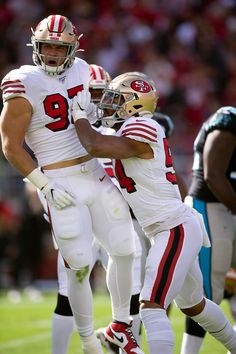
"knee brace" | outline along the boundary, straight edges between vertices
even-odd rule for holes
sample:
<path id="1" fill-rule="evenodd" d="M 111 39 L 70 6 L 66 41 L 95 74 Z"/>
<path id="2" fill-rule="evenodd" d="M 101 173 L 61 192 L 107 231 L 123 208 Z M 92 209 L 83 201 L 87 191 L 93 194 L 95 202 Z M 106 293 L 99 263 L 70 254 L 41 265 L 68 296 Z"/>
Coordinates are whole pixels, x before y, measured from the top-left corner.
<path id="1" fill-rule="evenodd" d="M 139 313 L 140 304 L 139 299 L 139 295 L 141 294 L 134 294 L 136 295 L 132 295 L 130 305 L 130 315 L 135 315 Z"/>
<path id="2" fill-rule="evenodd" d="M 203 338 L 205 336 L 206 332 L 199 324 L 192 319 L 190 317 L 186 316 L 185 325 L 185 331 L 187 334 Z"/>
<path id="3" fill-rule="evenodd" d="M 57 296 L 57 302 L 56 307 L 54 311 L 54 313 L 55 313 L 62 316 L 73 316 L 71 308 L 68 297 L 62 295 L 58 293 Z"/>

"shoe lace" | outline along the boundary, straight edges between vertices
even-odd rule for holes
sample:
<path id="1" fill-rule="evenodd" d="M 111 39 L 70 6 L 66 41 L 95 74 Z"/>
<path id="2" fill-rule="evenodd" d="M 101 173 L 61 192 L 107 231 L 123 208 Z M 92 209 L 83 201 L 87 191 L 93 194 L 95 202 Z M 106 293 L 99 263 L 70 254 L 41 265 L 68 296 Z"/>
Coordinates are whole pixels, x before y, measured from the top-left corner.
<path id="1" fill-rule="evenodd" d="M 138 345 L 132 331 L 130 326 L 128 326 L 125 330 L 129 337 L 132 341 L 134 344 L 138 346 Z"/>

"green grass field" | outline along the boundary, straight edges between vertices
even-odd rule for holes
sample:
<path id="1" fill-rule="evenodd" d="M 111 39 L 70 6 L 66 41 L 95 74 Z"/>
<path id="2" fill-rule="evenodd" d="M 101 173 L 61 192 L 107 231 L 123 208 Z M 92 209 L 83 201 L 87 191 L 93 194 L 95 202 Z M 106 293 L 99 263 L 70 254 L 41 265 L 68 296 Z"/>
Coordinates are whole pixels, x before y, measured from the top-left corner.
<path id="1" fill-rule="evenodd" d="M 51 320 L 52 313 L 55 305 L 56 296 L 53 291 L 52 293 L 43 294 L 43 301 L 36 303 L 29 300 L 26 296 L 22 296 L 21 302 L 17 304 L 11 303 L 5 294 L 0 296 L 0 354 L 50 354 Z M 98 293 L 94 295 L 95 328 L 97 328 L 108 324 L 110 320 L 110 306 L 108 294 Z M 175 354 L 179 354 L 183 329 L 183 324 L 184 318 L 180 311 L 173 306 L 171 314 L 171 320 L 175 334 Z M 201 350 L 201 354 L 222 354 L 227 352 L 223 346 L 207 335 Z M 79 336 L 75 332 L 71 339 L 68 354 L 82 354 Z M 230 318 L 227 301 L 223 301 L 222 307 L 229 318 Z M 142 348 L 146 354 L 148 351 L 144 337 Z"/>

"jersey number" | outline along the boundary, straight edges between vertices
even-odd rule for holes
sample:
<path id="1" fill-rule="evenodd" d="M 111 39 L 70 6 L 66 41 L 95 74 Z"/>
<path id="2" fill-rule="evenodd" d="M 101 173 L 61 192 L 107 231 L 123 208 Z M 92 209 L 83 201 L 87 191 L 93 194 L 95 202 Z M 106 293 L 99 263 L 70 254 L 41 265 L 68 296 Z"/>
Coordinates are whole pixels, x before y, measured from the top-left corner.
<path id="1" fill-rule="evenodd" d="M 70 122 L 68 109 L 69 107 L 67 98 L 58 93 L 54 94 L 53 94 L 46 97 L 43 102 L 44 108 L 46 115 L 47 115 L 53 119 L 56 119 L 56 121 L 45 125 L 47 128 L 54 132 L 64 130 L 69 126 Z M 77 95 L 77 93 L 83 89 L 83 85 L 78 85 L 80 86 L 77 86 L 67 90 L 68 96 L 68 98 L 72 99 L 73 97 Z"/>
<path id="2" fill-rule="evenodd" d="M 173 164 L 172 157 L 168 142 L 167 138 L 164 138 L 163 141 L 164 145 L 165 157 L 165 165 L 167 168 L 172 167 L 173 167 Z M 167 172 L 166 175 L 166 179 L 173 184 L 177 184 L 177 181 L 175 172 Z"/>
<path id="3" fill-rule="evenodd" d="M 126 176 L 122 163 L 120 160 L 116 160 L 115 163 L 115 173 L 118 180 L 121 188 L 126 190 L 128 193 L 132 193 L 136 191 L 135 184 L 136 184 L 134 180 L 130 177 Z"/>
<path id="4" fill-rule="evenodd" d="M 121 161 L 120 160 L 116 160 L 115 165 L 115 172 L 121 188 L 126 189 L 127 193 L 132 193 L 136 191 L 135 185 L 136 185 L 135 181 L 130 177 L 128 177 L 125 173 L 124 168 Z M 173 167 L 172 157 L 169 146 L 167 138 L 164 138 L 163 141 L 164 145 L 165 157 L 165 164 L 167 168 L 172 167 Z M 177 184 L 177 181 L 175 172 L 167 172 L 166 175 L 166 179 L 173 184 Z"/>

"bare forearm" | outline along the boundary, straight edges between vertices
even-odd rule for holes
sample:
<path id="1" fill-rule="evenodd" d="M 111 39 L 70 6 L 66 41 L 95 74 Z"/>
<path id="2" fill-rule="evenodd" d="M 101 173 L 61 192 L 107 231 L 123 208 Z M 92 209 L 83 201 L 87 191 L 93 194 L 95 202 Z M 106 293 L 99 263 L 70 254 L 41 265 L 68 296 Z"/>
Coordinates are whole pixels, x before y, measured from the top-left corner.
<path id="1" fill-rule="evenodd" d="M 7 149 L 9 148 L 4 149 L 4 154 L 9 163 L 23 176 L 26 176 L 33 170 L 37 167 L 36 163 L 34 161 L 26 150 L 22 147 L 22 148 L 13 149 L 15 148 Z"/>
<path id="2" fill-rule="evenodd" d="M 228 179 L 222 176 L 221 178 L 215 176 L 215 178 L 209 179 L 206 181 L 210 189 L 219 202 L 220 202 L 226 206 L 233 214 L 236 214 L 236 194 L 230 183 Z"/>
<path id="3" fill-rule="evenodd" d="M 103 135 L 93 129 L 87 120 L 83 119 L 79 119 L 75 123 L 76 130 L 81 143 L 90 155 L 97 157 L 102 157 L 106 158 L 117 159 L 128 158 L 136 155 L 137 151 L 133 140 L 122 137 Z"/>

